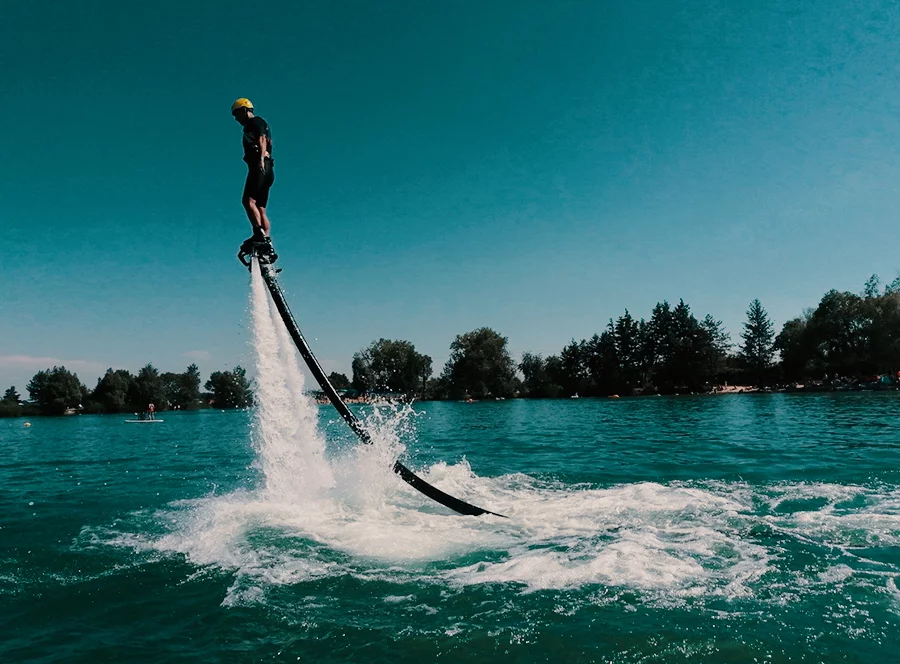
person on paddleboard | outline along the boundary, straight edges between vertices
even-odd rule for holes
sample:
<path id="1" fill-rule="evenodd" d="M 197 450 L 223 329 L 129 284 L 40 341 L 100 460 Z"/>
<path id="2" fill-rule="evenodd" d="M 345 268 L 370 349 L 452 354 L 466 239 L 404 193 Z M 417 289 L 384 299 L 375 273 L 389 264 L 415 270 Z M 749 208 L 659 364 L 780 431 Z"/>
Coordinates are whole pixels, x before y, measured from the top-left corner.
<path id="1" fill-rule="evenodd" d="M 271 245 L 270 234 L 270 222 L 266 213 L 270 189 L 274 181 L 274 164 L 272 156 L 272 143 L 269 125 L 263 118 L 255 115 L 252 102 L 246 98 L 239 98 L 232 105 L 232 116 L 243 126 L 242 144 L 244 152 L 243 160 L 248 165 L 248 173 L 243 190 L 242 203 L 252 227 L 254 234 L 243 243 L 242 250 L 251 244 L 262 245 L 263 254 L 272 262 L 277 258 Z"/>

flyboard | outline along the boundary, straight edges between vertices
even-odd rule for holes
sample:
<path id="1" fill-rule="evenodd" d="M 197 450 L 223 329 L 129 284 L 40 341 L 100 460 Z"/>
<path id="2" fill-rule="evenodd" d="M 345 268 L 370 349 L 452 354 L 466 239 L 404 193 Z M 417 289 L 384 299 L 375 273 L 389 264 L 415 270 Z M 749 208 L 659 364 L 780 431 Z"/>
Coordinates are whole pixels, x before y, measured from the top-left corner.
<path id="1" fill-rule="evenodd" d="M 250 269 L 252 258 L 256 258 L 259 263 L 263 279 L 271 294 L 276 307 L 290 335 L 312 374 L 331 403 L 343 419 L 364 444 L 372 444 L 371 437 L 364 426 L 352 411 L 348 408 L 327 377 L 303 336 L 297 323 L 289 308 L 282 290 L 274 275 L 282 270 L 271 266 L 276 257 L 270 242 L 255 242 L 248 240 L 241 247 L 237 258 Z M 392 469 L 401 479 L 426 496 L 444 506 L 461 514 L 476 516 L 488 514 L 505 518 L 505 516 L 468 503 L 444 492 L 425 481 L 400 462 L 396 461 Z"/>

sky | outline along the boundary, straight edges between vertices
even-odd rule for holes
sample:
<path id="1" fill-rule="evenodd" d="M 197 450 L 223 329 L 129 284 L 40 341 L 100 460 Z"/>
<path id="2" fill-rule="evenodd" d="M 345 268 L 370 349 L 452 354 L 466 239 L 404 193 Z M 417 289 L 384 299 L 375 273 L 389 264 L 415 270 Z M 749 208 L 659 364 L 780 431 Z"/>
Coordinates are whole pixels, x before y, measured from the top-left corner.
<path id="1" fill-rule="evenodd" d="M 0 28 L 0 90 L 5 97 L 5 150 L 0 165 L 0 231 L 6 251 L 0 266 L 0 388 L 24 386 L 37 370 L 64 364 L 91 387 L 108 366 L 135 371 L 149 361 L 162 371 L 180 371 L 195 361 L 203 373 L 249 364 L 248 274 L 236 260 L 236 249 L 251 230 L 239 202 L 246 168 L 241 159 L 240 128 L 229 115 L 234 98 L 248 96 L 272 128 L 276 178 L 268 208 L 285 291 L 298 322 L 327 371 L 348 372 L 353 353 L 380 337 L 410 340 L 442 370 L 454 336 L 487 325 L 507 336 L 514 359 L 527 350 L 547 355 L 598 331 L 626 310 L 646 318 L 657 301 L 685 299 L 696 315 L 720 318 L 736 342 L 750 301 L 759 297 L 778 329 L 833 288 L 858 292 L 873 272 L 889 283 L 898 274 L 897 235 L 900 170 L 900 20 L 893 4 L 852 0 L 780 1 L 454 1 L 132 2 L 40 0 L 6 4 Z"/>

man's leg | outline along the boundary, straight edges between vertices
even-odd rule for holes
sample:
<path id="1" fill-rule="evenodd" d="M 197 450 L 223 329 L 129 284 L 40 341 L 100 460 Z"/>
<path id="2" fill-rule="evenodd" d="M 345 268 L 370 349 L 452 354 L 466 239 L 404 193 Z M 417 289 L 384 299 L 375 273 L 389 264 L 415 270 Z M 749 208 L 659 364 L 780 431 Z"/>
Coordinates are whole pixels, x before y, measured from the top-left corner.
<path id="1" fill-rule="evenodd" d="M 258 211 L 260 215 L 260 226 L 267 237 L 271 236 L 270 235 L 270 222 L 267 216 L 265 207 L 257 206 Z"/>
<path id="2" fill-rule="evenodd" d="M 256 246 L 263 247 L 261 255 L 265 257 L 265 262 L 272 263 L 277 260 L 278 257 L 272 246 L 270 236 L 270 223 L 266 213 L 264 199 L 268 197 L 263 193 L 262 198 L 254 200 L 256 210 L 259 214 L 260 231 L 264 237 L 263 243 Z"/>
<path id="3" fill-rule="evenodd" d="M 255 198 L 245 197 L 242 202 L 248 218 L 252 227 L 254 235 L 261 234 L 268 236 L 268 219 L 263 226 L 264 212 L 264 208 L 259 207 Z"/>
<path id="4" fill-rule="evenodd" d="M 260 225 L 266 237 L 270 237 L 270 222 L 267 216 L 266 210 L 269 197 L 269 192 L 274 180 L 274 173 L 271 159 L 267 159 L 265 165 L 255 198 L 256 205 L 260 215 Z"/>
<path id="5" fill-rule="evenodd" d="M 263 208 L 265 205 L 265 201 L 259 201 L 263 174 L 251 167 L 248 171 L 247 177 L 245 183 L 241 201 L 253 230 L 253 236 L 256 237 L 264 234 L 260 209 L 258 202 L 261 202 Z"/>

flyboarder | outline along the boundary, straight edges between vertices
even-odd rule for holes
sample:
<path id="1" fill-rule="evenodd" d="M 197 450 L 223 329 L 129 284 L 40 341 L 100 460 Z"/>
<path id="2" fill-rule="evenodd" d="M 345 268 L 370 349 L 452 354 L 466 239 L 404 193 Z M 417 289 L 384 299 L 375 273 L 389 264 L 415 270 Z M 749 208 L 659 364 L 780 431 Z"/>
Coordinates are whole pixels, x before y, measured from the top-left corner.
<path id="1" fill-rule="evenodd" d="M 239 256 L 244 255 L 255 253 L 263 260 L 270 263 L 275 261 L 277 257 L 271 244 L 270 233 L 270 223 L 266 211 L 270 189 L 274 181 L 274 164 L 272 156 L 273 148 L 269 126 L 263 118 L 255 115 L 252 102 L 246 98 L 239 98 L 232 105 L 232 116 L 243 126 L 242 144 L 244 152 L 243 160 L 249 166 L 242 197 L 242 203 L 252 227 L 253 235 L 242 244 Z"/>

